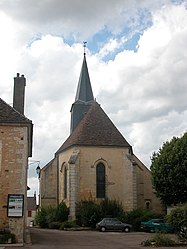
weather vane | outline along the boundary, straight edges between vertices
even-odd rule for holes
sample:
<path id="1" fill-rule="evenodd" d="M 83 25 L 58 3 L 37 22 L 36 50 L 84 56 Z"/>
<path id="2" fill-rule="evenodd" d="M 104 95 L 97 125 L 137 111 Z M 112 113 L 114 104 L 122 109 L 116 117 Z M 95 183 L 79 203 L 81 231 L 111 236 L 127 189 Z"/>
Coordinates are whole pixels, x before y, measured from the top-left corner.
<path id="1" fill-rule="evenodd" d="M 85 41 L 83 41 L 84 53 L 85 56 L 86 54 L 86 46 L 87 42 Z"/>

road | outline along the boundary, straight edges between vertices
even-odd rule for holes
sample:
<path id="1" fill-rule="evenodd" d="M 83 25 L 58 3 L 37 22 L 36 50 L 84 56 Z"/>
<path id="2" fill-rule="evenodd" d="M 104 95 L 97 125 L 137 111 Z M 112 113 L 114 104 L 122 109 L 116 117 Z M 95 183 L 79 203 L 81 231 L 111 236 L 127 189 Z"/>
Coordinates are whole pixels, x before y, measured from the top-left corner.
<path id="1" fill-rule="evenodd" d="M 32 245 L 24 245 L 23 249 L 49 249 L 47 248 L 54 249 L 90 249 L 141 249 L 146 247 L 141 246 L 141 242 L 151 237 L 153 234 L 145 233 L 138 233 L 132 232 L 128 233 L 116 232 L 104 232 L 104 233 L 96 231 L 65 231 L 46 229 L 34 228 L 30 228 L 31 239 L 32 241 Z M 9 245 L 8 249 L 20 249 L 20 247 L 10 247 Z M 176 249 L 178 247 L 172 247 L 172 249 Z M 156 249 L 161 249 L 160 247 Z"/>

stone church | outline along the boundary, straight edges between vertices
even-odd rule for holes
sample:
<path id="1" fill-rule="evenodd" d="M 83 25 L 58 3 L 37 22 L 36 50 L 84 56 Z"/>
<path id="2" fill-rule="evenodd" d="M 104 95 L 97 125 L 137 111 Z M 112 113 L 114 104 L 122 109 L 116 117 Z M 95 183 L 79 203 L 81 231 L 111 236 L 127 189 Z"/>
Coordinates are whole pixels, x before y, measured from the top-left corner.
<path id="1" fill-rule="evenodd" d="M 160 213 L 163 211 L 162 206 L 159 199 L 155 196 L 151 181 L 151 175 L 149 170 L 133 153 L 132 146 L 126 140 L 94 98 L 87 65 L 86 56 L 84 52 L 83 61 L 75 99 L 71 107 L 71 117 L 70 134 L 67 139 L 57 151 L 53 159 L 41 170 L 40 189 L 40 200 L 41 206 L 56 205 L 63 201 L 69 206 L 71 219 L 75 219 L 75 211 L 76 203 L 82 200 L 94 200 L 97 202 L 106 198 L 121 202 L 125 211 L 128 211 L 139 208 L 148 208 Z"/>

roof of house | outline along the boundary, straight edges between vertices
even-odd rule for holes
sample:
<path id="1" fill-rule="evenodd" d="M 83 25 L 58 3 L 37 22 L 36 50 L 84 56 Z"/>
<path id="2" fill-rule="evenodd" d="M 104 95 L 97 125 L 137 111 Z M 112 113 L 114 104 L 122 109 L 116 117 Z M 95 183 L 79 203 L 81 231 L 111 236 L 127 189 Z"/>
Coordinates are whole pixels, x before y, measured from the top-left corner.
<path id="1" fill-rule="evenodd" d="M 72 146 L 78 145 L 81 146 L 107 146 L 130 147 L 131 149 L 131 146 L 126 140 L 106 114 L 97 102 L 94 102 L 87 113 L 85 115 L 76 128 L 70 135 L 56 153 L 58 154 L 58 153 L 63 151 Z"/>
<path id="2" fill-rule="evenodd" d="M 27 118 L 23 115 L 17 111 L 0 98 L 0 123 L 17 123 L 30 124 L 33 122 Z"/>
<path id="3" fill-rule="evenodd" d="M 27 210 L 36 210 L 37 207 L 36 202 L 36 197 L 35 196 L 33 197 L 27 197 Z"/>

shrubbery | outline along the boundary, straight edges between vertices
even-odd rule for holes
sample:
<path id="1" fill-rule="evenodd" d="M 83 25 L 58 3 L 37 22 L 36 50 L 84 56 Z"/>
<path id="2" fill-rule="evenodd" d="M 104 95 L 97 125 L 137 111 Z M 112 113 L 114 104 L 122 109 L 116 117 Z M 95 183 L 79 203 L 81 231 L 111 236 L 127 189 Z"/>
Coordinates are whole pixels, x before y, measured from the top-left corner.
<path id="1" fill-rule="evenodd" d="M 76 223 L 76 221 L 66 220 L 68 221 L 65 221 L 61 224 L 60 229 L 61 230 L 63 230 L 69 228 L 78 228 L 79 227 Z"/>
<path id="2" fill-rule="evenodd" d="M 168 223 L 169 223 L 174 227 L 176 231 L 179 231 L 182 225 L 183 226 L 187 226 L 187 202 L 186 204 L 177 206 L 177 207 L 170 211 L 172 212 L 167 216 L 167 219 Z"/>
<path id="3" fill-rule="evenodd" d="M 77 222 L 80 226 L 88 226 L 94 228 L 95 228 L 96 223 L 100 221 L 102 218 L 109 217 L 117 218 L 123 222 L 128 223 L 133 225 L 133 229 L 137 231 L 140 229 L 140 225 L 141 221 L 145 221 L 154 218 L 158 218 L 158 214 L 157 214 L 150 210 L 137 209 L 130 212 L 124 212 L 123 209 L 122 204 L 115 200 L 112 200 L 106 199 L 97 204 L 93 201 L 81 201 L 81 202 L 77 204 L 76 212 L 76 216 Z"/>
<path id="4" fill-rule="evenodd" d="M 80 226 L 95 228 L 96 223 L 100 221 L 102 218 L 109 217 L 117 218 L 123 222 L 127 223 L 132 224 L 134 230 L 137 231 L 140 229 L 140 225 L 141 221 L 145 221 L 159 216 L 150 210 L 137 209 L 130 212 L 124 212 L 123 209 L 122 204 L 116 200 L 105 199 L 99 203 L 97 203 L 92 200 L 87 200 L 77 203 L 76 208 L 76 221 L 68 221 L 69 210 L 64 202 L 60 203 L 57 207 L 53 207 L 49 206 L 50 207 L 41 208 L 38 212 L 36 216 L 36 224 L 43 228 L 59 229 L 70 228 Z"/>
<path id="5" fill-rule="evenodd" d="M 186 204 L 180 205 L 173 209 L 169 215 L 167 216 L 167 220 L 169 224 L 170 224 L 175 228 L 173 229 L 177 232 L 180 239 L 187 240 L 187 202 Z"/>
<path id="6" fill-rule="evenodd" d="M 76 207 L 76 216 L 77 224 L 81 226 L 95 227 L 95 225 L 101 218 L 101 207 L 93 201 L 82 201 L 78 203 Z"/>
<path id="7" fill-rule="evenodd" d="M 0 232 L 0 244 L 12 243 L 16 243 L 16 239 L 15 234 L 13 234 L 8 230 L 3 230 L 1 231 Z"/>
<path id="8" fill-rule="evenodd" d="M 69 210 L 66 205 L 66 204 L 62 202 L 56 207 L 54 207 L 50 206 L 41 208 L 37 213 L 35 218 L 36 224 L 40 226 L 42 228 L 50 228 L 59 229 L 61 225 L 61 223 L 67 220 L 68 220 Z"/>
<path id="9" fill-rule="evenodd" d="M 119 219 L 123 222 L 124 222 L 128 223 L 132 225 L 134 230 L 137 231 L 141 230 L 140 229 L 140 226 L 141 222 L 146 221 L 147 221 L 154 218 L 158 218 L 160 215 L 157 214 L 151 210 L 145 209 L 136 209 L 129 212 L 125 212 L 121 218 Z"/>
<path id="10" fill-rule="evenodd" d="M 152 238 L 142 242 L 141 244 L 144 246 L 148 246 L 161 247 L 170 247 L 175 245 L 175 243 L 168 235 L 160 233 L 157 233 L 153 235 Z"/>

